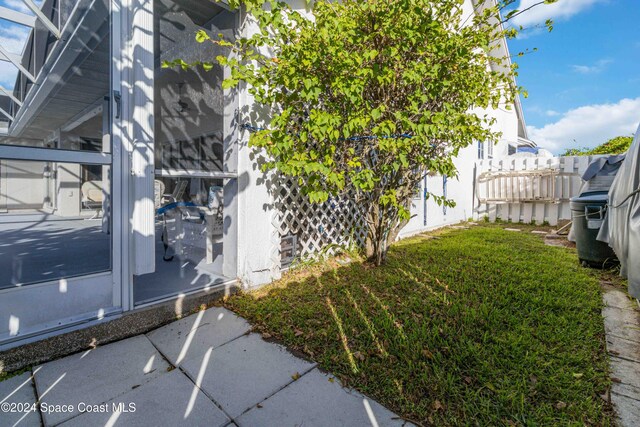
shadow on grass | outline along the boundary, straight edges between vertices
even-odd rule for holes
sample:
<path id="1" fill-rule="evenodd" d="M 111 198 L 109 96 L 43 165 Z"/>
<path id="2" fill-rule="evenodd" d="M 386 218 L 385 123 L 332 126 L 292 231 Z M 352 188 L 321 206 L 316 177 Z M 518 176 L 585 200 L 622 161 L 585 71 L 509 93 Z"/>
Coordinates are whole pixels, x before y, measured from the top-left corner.
<path id="1" fill-rule="evenodd" d="M 485 425 L 508 425 L 572 423 L 603 425 L 611 423 L 610 408 L 600 397 L 609 387 L 598 279 L 579 266 L 574 253 L 566 249 L 545 246 L 542 238 L 524 233 L 510 233 L 495 227 L 479 227 L 469 230 L 447 232 L 434 239 L 417 238 L 402 242 L 392 249 L 384 266 L 375 269 L 358 261 L 344 266 L 334 261 L 291 273 L 279 282 L 255 292 L 232 297 L 225 304 L 294 350 L 301 351 L 346 383 L 367 394 L 401 415 L 422 424 Z"/>

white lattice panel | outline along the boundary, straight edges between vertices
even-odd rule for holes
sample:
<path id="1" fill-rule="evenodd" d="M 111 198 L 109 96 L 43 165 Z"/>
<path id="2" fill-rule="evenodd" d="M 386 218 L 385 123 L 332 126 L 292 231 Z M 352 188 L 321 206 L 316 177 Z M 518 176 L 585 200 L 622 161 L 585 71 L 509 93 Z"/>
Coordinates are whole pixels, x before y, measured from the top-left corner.
<path id="1" fill-rule="evenodd" d="M 281 182 L 277 194 L 277 203 L 279 232 L 281 237 L 292 235 L 297 236 L 297 259 L 306 259 L 315 257 L 321 250 L 325 249 L 327 254 L 333 254 L 337 247 L 346 247 L 354 245 L 363 246 L 366 238 L 366 230 L 364 217 L 355 204 L 346 198 L 330 198 L 327 202 L 320 204 L 311 203 L 306 196 L 302 194 L 297 184 L 292 179 L 284 178 Z"/>

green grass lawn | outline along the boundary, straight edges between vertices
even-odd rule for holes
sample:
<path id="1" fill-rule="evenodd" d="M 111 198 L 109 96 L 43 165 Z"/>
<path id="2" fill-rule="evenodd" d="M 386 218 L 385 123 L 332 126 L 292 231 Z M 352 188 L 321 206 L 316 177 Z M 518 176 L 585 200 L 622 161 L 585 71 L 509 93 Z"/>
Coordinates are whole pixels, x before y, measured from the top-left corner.
<path id="1" fill-rule="evenodd" d="M 520 233 L 505 231 L 499 226 L 484 225 L 465 230 L 449 230 L 400 242 L 390 252 L 387 264 L 376 269 L 358 261 L 345 266 L 333 261 L 294 271 L 276 283 L 253 293 L 241 294 L 227 299 L 225 305 L 251 321 L 259 330 L 318 362 L 320 367 L 337 375 L 345 384 L 369 395 L 400 415 L 421 425 L 611 425 L 611 407 L 600 397 L 609 387 L 598 275 L 579 266 L 575 253 L 570 249 L 546 246 L 542 238 L 525 231 Z"/>

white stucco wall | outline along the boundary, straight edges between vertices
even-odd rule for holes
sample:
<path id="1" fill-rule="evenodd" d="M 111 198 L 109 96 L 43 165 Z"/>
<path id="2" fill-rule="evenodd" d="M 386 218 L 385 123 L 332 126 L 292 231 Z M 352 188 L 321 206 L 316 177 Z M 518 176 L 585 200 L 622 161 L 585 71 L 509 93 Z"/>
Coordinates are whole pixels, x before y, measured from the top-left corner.
<path id="1" fill-rule="evenodd" d="M 476 163 L 479 159 L 477 141 L 473 144 L 462 150 L 454 162 L 458 171 L 458 177 L 447 179 L 447 198 L 455 202 L 457 206 L 445 210 L 432 199 L 424 200 L 424 183 L 423 181 L 421 198 L 413 200 L 412 219 L 399 235 L 401 239 L 428 230 L 465 221 L 473 217 L 475 200 L 474 189 L 474 184 Z M 492 131 L 503 134 L 498 143 L 491 148 L 486 143 L 484 149 L 484 159 L 488 159 L 491 153 L 493 159 L 508 157 L 509 144 L 517 146 L 518 136 L 518 115 L 514 106 L 501 105 L 498 109 L 477 110 L 479 116 L 486 114 L 496 119 L 496 123 L 492 126 Z M 443 178 L 439 176 L 427 177 L 427 188 L 429 192 L 439 196 L 443 196 Z M 473 13 L 473 6 L 471 0 L 465 0 L 463 7 L 465 17 Z"/>
<path id="2" fill-rule="evenodd" d="M 45 205 L 48 180 L 44 178 L 45 172 L 45 164 L 41 162 L 15 161 L 0 160 L 0 209 L 16 210 L 35 209 L 42 209 Z"/>
<path id="3" fill-rule="evenodd" d="M 407 237 L 420 232 L 464 221 L 473 217 L 475 199 L 474 186 L 476 163 L 480 160 L 478 154 L 478 147 L 477 142 L 461 150 L 454 162 L 458 171 L 458 178 L 447 178 L 447 197 L 456 203 L 455 207 L 446 209 L 446 215 L 442 206 L 438 205 L 433 198 L 426 201 L 426 225 L 425 221 L 425 204 L 423 191 L 420 199 L 414 199 L 411 222 L 401 232 L 400 237 Z M 490 116 L 495 118 L 496 122 L 491 130 L 502 133 L 500 140 L 493 148 L 493 159 L 508 157 L 509 144 L 517 144 L 518 128 L 518 117 L 515 108 L 508 109 L 502 105 L 499 109 L 486 111 Z M 427 190 L 438 196 L 443 196 L 443 178 L 439 176 L 427 177 Z M 484 160 L 489 158 L 489 147 L 485 143 L 484 154 Z"/>

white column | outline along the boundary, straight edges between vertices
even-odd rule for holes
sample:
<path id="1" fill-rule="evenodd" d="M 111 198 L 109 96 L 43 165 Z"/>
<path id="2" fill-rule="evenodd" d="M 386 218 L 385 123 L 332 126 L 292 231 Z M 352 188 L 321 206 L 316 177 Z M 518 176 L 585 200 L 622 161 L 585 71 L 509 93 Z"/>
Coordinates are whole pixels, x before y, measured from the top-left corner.
<path id="1" fill-rule="evenodd" d="M 263 174 L 256 162 L 256 157 L 252 148 L 248 147 L 249 132 L 241 131 L 238 140 L 238 225 L 238 276 L 245 287 L 256 287 L 270 282 L 280 277 L 280 238 L 277 227 L 278 214 L 272 191 L 271 174 Z M 253 98 L 248 92 L 247 88 L 244 86 L 239 89 L 239 102 L 238 125 L 246 123 L 257 126 L 268 126 L 270 119 L 267 109 L 259 110 Z M 243 13 L 239 27 L 244 36 L 249 36 L 259 30 L 254 21 Z M 246 109 L 251 114 L 243 114 Z"/>
<path id="2" fill-rule="evenodd" d="M 122 0 L 123 13 L 127 13 L 129 34 L 123 37 L 122 103 L 121 108 L 122 119 L 126 124 L 127 134 L 122 136 L 130 156 L 130 217 L 132 256 L 132 274 L 139 275 L 151 273 L 155 271 L 154 174 L 154 33 L 153 0 Z"/>

